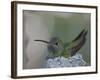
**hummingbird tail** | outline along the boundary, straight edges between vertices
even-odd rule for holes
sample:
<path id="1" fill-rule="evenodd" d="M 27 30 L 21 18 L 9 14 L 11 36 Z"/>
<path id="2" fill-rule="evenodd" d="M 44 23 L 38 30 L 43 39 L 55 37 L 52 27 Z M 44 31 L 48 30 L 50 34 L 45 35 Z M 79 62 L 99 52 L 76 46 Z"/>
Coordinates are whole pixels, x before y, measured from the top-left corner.
<path id="1" fill-rule="evenodd" d="M 80 33 L 73 41 L 75 41 L 79 39 L 81 37 L 86 35 L 87 34 L 87 30 L 83 29 Z"/>

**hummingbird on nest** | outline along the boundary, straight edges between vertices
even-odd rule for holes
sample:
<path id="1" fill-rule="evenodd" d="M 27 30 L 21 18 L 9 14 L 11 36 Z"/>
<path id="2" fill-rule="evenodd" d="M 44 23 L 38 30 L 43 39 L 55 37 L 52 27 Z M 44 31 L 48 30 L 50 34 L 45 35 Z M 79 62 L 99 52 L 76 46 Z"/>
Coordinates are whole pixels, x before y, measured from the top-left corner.
<path id="1" fill-rule="evenodd" d="M 59 37 L 53 37 L 49 40 L 51 41 L 40 40 L 38 39 L 33 41 L 35 41 L 42 42 L 46 44 L 47 44 L 47 48 L 49 53 L 48 56 L 49 58 L 60 57 L 62 56 L 66 58 L 70 57 L 76 54 L 82 47 L 85 43 L 86 41 L 87 30 L 83 29 L 80 33 L 76 38 L 69 42 L 64 43 Z"/>

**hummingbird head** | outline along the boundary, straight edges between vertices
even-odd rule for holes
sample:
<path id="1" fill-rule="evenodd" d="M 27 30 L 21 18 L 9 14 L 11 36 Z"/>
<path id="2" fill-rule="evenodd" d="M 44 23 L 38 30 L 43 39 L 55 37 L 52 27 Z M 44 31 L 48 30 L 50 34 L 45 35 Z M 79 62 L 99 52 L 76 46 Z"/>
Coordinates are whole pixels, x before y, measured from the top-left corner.
<path id="1" fill-rule="evenodd" d="M 60 49 L 60 39 L 58 37 L 54 37 L 49 40 L 51 41 L 39 40 L 33 40 L 36 41 L 42 42 L 47 44 L 48 51 L 51 52 L 55 53 L 59 51 Z"/>
<path id="2" fill-rule="evenodd" d="M 54 37 L 50 39 L 50 43 L 53 45 L 58 46 L 59 42 L 59 38 L 58 37 Z"/>

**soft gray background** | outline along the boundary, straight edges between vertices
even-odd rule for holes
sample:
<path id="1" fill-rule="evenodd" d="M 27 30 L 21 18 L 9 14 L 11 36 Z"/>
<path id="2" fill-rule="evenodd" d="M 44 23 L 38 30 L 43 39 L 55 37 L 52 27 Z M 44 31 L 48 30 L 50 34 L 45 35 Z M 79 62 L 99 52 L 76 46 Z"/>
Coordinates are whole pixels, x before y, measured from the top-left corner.
<path id="1" fill-rule="evenodd" d="M 47 49 L 47 45 L 42 43 L 37 42 L 33 41 L 36 39 L 40 39 L 47 40 L 47 41 L 52 37 L 57 36 L 61 38 L 64 42 L 68 42 L 72 40 L 80 33 L 83 28 L 86 28 L 88 30 L 87 39 L 86 43 L 85 44 L 79 52 L 83 55 L 84 60 L 90 65 L 91 61 L 90 63 L 90 55 L 91 57 L 90 52 L 90 16 L 92 15 L 85 13 L 68 13 L 54 12 L 50 12 L 34 11 L 23 11 L 24 29 L 23 28 L 24 38 L 24 42 L 23 40 L 24 46 L 24 52 L 23 56 L 24 60 L 23 64 L 23 68 L 26 69 L 40 68 L 44 67 L 45 61 L 45 57 L 46 57 L 48 53 Z"/>

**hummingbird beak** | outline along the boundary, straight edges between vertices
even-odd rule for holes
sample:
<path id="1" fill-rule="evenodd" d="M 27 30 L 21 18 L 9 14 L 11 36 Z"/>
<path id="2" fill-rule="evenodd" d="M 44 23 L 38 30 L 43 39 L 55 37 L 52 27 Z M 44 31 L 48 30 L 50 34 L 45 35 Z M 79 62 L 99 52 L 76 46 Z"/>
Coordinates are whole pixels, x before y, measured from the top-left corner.
<path id="1" fill-rule="evenodd" d="M 36 41 L 42 42 L 48 44 L 50 43 L 50 42 L 43 40 L 33 40 Z"/>

